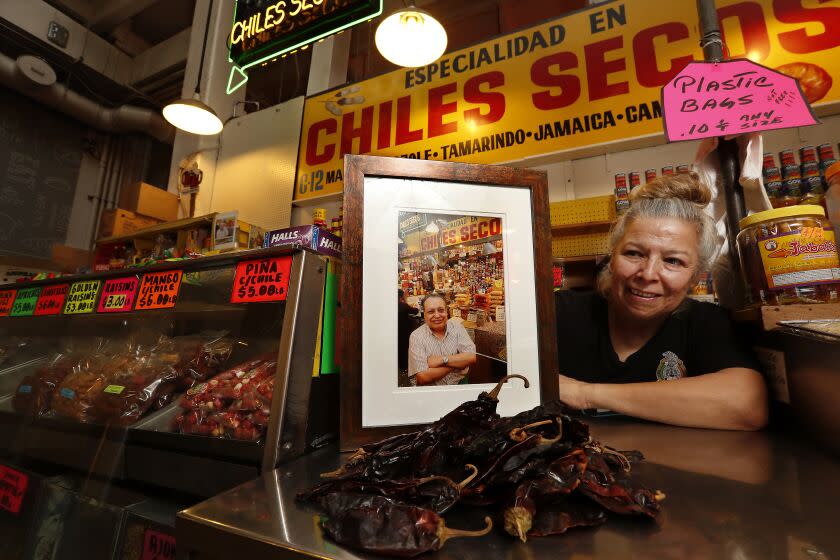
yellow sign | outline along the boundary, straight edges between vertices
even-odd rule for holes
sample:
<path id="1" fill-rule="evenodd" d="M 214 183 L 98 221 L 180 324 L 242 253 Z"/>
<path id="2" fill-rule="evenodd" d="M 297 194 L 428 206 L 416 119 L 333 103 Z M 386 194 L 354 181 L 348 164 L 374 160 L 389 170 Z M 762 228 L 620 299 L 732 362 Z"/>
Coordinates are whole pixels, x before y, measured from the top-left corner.
<path id="1" fill-rule="evenodd" d="M 350 153 L 481 163 L 498 163 L 662 133 L 660 89 L 691 60 L 703 60 L 694 0 L 610 2 L 449 54 L 426 67 L 397 70 L 356 84 L 350 97 L 334 90 L 305 100 L 295 197 L 299 200 L 342 191 L 343 154 Z M 823 103 L 840 100 L 840 79 L 830 79 L 840 75 L 840 0 L 807 1 L 793 0 L 718 0 L 718 13 L 731 58 L 746 58 L 799 77 L 810 102 Z"/>

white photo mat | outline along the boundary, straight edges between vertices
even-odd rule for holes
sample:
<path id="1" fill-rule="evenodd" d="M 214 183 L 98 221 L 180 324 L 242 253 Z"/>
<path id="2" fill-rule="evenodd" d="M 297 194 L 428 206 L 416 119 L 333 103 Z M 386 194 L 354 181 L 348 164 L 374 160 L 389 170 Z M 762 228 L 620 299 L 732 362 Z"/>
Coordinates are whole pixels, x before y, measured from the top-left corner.
<path id="1" fill-rule="evenodd" d="M 476 398 L 480 392 L 490 389 L 493 384 L 417 387 L 398 387 L 397 323 L 398 227 L 400 211 L 496 217 L 502 218 L 503 234 L 506 329 L 508 374 L 521 374 L 529 380 L 530 388 L 526 390 L 521 380 L 512 380 L 502 389 L 498 411 L 503 416 L 509 416 L 540 405 L 540 383 L 531 191 L 524 188 L 445 182 L 422 179 L 402 179 L 382 177 L 364 177 L 364 217 L 362 310 L 362 426 L 366 428 L 422 423 L 435 421 L 462 403 Z"/>

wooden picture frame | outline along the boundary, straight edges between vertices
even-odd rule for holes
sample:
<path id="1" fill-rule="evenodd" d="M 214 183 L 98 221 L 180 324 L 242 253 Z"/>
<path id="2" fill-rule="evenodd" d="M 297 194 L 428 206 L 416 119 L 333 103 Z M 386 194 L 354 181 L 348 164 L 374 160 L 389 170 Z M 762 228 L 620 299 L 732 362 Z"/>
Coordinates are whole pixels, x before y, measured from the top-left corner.
<path id="1" fill-rule="evenodd" d="M 450 184 L 468 189 L 502 187 L 514 190 L 487 192 L 514 195 L 521 201 L 525 191 L 529 197 L 533 261 L 533 298 L 536 321 L 533 330 L 537 343 L 537 354 L 530 363 L 538 364 L 538 386 L 532 386 L 528 391 L 538 391 L 538 400 L 530 392 L 529 399 L 544 403 L 558 398 L 558 364 L 552 275 L 550 219 L 546 173 L 541 171 L 493 165 L 482 165 L 347 154 L 344 159 L 344 192 L 343 259 L 340 302 L 341 308 L 342 352 L 340 382 L 340 444 L 342 450 L 353 450 L 363 445 L 397 434 L 417 429 L 417 423 L 372 426 L 363 424 L 363 340 L 365 309 L 370 315 L 382 302 L 363 302 L 363 290 L 365 233 L 365 181 L 384 179 L 396 180 L 393 185 L 412 185 L 416 182 L 426 182 L 444 193 Z M 475 398 L 485 387 L 472 385 L 469 398 L 462 398 L 461 402 Z M 391 296 L 382 295 L 385 302 L 396 301 L 396 288 Z M 532 255 L 526 255 L 529 263 Z M 521 235 L 518 242 L 524 243 Z M 504 399 L 504 390 L 499 403 Z"/>

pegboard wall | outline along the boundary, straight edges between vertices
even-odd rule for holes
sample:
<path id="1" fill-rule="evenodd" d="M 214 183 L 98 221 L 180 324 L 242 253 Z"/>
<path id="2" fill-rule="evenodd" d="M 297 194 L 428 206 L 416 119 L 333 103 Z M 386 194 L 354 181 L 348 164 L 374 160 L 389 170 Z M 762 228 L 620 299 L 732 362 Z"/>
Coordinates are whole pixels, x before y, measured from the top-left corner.
<path id="1" fill-rule="evenodd" d="M 550 224 L 555 226 L 613 221 L 615 217 L 615 196 L 611 195 L 556 202 L 550 203 Z"/>
<path id="2" fill-rule="evenodd" d="M 608 248 L 609 232 L 595 233 L 571 235 L 555 235 L 552 239 L 552 258 L 563 258 L 583 256 L 602 255 L 608 253 Z"/>

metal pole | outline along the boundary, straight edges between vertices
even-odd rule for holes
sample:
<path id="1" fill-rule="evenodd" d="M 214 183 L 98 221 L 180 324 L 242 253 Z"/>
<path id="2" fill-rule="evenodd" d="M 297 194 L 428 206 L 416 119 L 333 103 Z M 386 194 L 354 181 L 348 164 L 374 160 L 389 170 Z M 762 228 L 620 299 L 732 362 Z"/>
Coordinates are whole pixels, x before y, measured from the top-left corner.
<path id="1" fill-rule="evenodd" d="M 740 162 L 738 146 L 735 140 L 727 140 L 719 136 L 718 151 L 721 175 L 719 181 L 726 204 L 726 223 L 731 265 L 736 278 L 740 278 L 740 264 L 737 251 L 736 238 L 739 231 L 738 221 L 746 215 L 743 191 L 739 181 L 740 173 Z M 706 61 L 720 61 L 724 59 L 723 46 L 714 0 L 697 0 L 697 9 L 700 21 L 701 37 L 701 43 Z"/>

